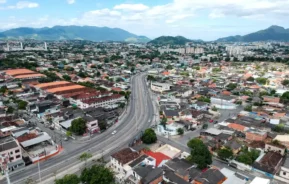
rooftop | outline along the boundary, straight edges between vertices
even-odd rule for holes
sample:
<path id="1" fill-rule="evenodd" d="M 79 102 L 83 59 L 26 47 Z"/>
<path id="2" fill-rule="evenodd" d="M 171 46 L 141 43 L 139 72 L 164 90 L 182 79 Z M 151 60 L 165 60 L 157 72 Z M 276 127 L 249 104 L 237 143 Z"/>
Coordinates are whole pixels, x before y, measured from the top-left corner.
<path id="1" fill-rule="evenodd" d="M 125 148 L 121 150 L 111 155 L 111 156 L 117 160 L 121 163 L 124 164 L 128 163 L 133 160 L 139 157 L 140 156 L 138 152 L 136 152 L 129 148 Z"/>
<path id="2" fill-rule="evenodd" d="M 86 87 L 79 85 L 71 85 L 73 86 L 69 86 L 63 87 L 55 88 L 47 90 L 47 92 L 53 93 L 65 91 L 76 89 L 81 89 L 86 88 Z"/>
<path id="3" fill-rule="evenodd" d="M 34 87 L 41 88 L 47 87 L 60 85 L 63 84 L 68 84 L 71 82 L 65 81 L 57 81 L 55 82 L 43 83 L 35 85 L 34 86 Z"/>

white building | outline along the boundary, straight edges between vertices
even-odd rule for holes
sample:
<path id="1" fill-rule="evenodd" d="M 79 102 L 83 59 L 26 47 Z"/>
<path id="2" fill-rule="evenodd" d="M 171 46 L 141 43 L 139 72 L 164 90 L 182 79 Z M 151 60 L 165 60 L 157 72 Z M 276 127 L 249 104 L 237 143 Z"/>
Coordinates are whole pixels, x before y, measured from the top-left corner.
<path id="1" fill-rule="evenodd" d="M 164 83 L 152 82 L 151 85 L 151 90 L 157 92 L 161 93 L 167 91 L 169 91 L 171 89 L 172 85 L 170 84 Z"/>

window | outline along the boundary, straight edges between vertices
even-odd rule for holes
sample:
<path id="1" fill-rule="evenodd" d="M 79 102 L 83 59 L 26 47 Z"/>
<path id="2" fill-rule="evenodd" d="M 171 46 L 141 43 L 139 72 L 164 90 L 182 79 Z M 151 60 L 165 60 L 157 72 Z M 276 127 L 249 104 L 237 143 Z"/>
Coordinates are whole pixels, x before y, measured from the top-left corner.
<path id="1" fill-rule="evenodd" d="M 17 155 L 16 158 L 20 158 L 20 155 Z"/>
<path id="2" fill-rule="evenodd" d="M 19 148 L 18 150 L 15 150 L 15 153 L 19 153 L 20 152 Z"/>
<path id="3" fill-rule="evenodd" d="M 10 155 L 13 155 L 13 152 L 10 152 Z"/>
<path id="4" fill-rule="evenodd" d="M 286 172 L 283 172 L 283 175 L 286 175 Z"/>

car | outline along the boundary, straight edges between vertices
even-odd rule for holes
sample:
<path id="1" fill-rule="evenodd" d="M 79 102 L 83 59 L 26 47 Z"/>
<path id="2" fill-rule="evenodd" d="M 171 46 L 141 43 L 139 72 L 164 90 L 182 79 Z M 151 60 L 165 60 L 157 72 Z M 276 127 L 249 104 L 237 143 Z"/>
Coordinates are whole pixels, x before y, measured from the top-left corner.
<path id="1" fill-rule="evenodd" d="M 115 129 L 112 133 L 112 135 L 116 134 L 117 131 Z"/>
<path id="2" fill-rule="evenodd" d="M 68 138 L 66 137 L 62 140 L 67 141 L 68 141 Z"/>

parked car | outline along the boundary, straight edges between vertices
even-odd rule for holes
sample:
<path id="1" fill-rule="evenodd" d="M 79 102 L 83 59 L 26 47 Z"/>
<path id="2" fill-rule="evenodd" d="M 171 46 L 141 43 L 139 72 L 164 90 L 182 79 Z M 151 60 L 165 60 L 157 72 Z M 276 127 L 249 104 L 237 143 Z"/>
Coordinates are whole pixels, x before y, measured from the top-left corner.
<path id="1" fill-rule="evenodd" d="M 112 133 L 112 135 L 116 134 L 117 131 L 115 129 Z"/>

